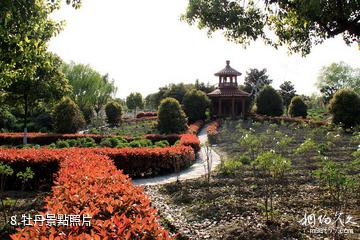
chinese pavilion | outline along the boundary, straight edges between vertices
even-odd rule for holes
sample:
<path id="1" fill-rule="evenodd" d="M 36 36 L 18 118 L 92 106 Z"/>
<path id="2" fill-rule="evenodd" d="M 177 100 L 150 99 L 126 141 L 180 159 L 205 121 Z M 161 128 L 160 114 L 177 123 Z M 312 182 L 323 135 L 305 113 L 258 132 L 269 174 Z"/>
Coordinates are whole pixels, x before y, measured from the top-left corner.
<path id="1" fill-rule="evenodd" d="M 214 74 L 219 77 L 219 81 L 218 88 L 211 92 L 207 94 L 211 101 L 211 108 L 212 118 L 230 117 L 235 118 L 240 117 L 245 117 L 245 103 L 246 99 L 250 94 L 246 92 L 239 89 L 237 81 L 237 77 L 241 75 L 241 73 L 231 67 L 230 66 L 230 61 L 227 59 L 225 68 Z"/>

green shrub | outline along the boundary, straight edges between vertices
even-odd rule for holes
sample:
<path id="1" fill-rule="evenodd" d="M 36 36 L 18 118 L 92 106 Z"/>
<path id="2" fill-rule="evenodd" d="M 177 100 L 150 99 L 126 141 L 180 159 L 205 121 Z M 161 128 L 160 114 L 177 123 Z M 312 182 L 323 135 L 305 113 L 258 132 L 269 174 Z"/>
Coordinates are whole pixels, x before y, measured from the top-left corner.
<path id="1" fill-rule="evenodd" d="M 69 143 L 65 140 L 58 140 L 56 143 L 56 148 L 69 148 L 70 147 Z"/>
<path id="2" fill-rule="evenodd" d="M 163 147 L 170 146 L 169 142 L 166 140 L 161 140 L 163 141 L 159 141 L 155 142 L 154 146 L 159 147 Z"/>
<path id="3" fill-rule="evenodd" d="M 94 139 L 89 137 L 85 137 L 87 138 L 81 138 L 77 139 L 78 145 L 78 147 L 82 147 L 86 148 L 91 147 L 95 147 L 97 146 Z"/>
<path id="4" fill-rule="evenodd" d="M 334 124 L 338 124 L 342 125 L 347 128 L 349 127 L 353 127 L 360 124 L 360 98 L 358 94 L 353 91 L 349 89 L 344 89 L 337 91 L 331 100 L 329 106 L 329 111 L 333 116 L 332 120 Z"/>
<path id="5" fill-rule="evenodd" d="M 226 161 L 225 161 L 223 166 L 221 167 L 220 172 L 225 175 L 235 175 L 241 171 L 243 165 L 241 161 L 234 159 L 230 159 Z"/>
<path id="6" fill-rule="evenodd" d="M 90 134 L 100 134 L 100 131 L 99 130 L 95 128 L 91 128 L 88 132 Z"/>
<path id="7" fill-rule="evenodd" d="M 256 113 L 271 116 L 281 116 L 283 113 L 283 101 L 280 95 L 275 89 L 270 86 L 265 86 L 259 93 L 259 94 L 256 99 Z"/>
<path id="8" fill-rule="evenodd" d="M 114 137 L 112 138 L 106 138 L 101 140 L 100 145 L 104 147 L 116 147 L 121 143 L 127 143 L 127 142 L 124 138 L 120 137 Z"/>
<path id="9" fill-rule="evenodd" d="M 115 147 L 120 148 L 130 147 L 129 144 L 130 143 L 120 143 Z"/>
<path id="10" fill-rule="evenodd" d="M 161 101 L 158 111 L 158 129 L 160 133 L 166 133 L 164 134 L 175 133 L 180 133 L 184 132 L 187 128 L 187 120 L 186 115 L 182 109 L 179 103 L 176 99 L 172 98 L 166 98 Z"/>
<path id="11" fill-rule="evenodd" d="M 206 111 L 207 109 L 210 105 L 210 101 L 209 99 L 204 92 L 203 92 L 199 90 L 193 89 L 185 93 L 185 95 L 183 101 L 184 110 L 187 116 L 188 116 L 189 122 L 194 122 L 198 120 L 205 120 L 206 116 Z"/>
<path id="12" fill-rule="evenodd" d="M 103 147 L 116 147 L 119 143 L 118 139 L 114 138 L 105 138 L 101 140 L 100 145 Z"/>
<path id="13" fill-rule="evenodd" d="M 288 112 L 291 117 L 301 117 L 306 118 L 307 116 L 307 106 L 299 96 L 296 96 L 292 98 L 288 108 L 289 108 L 289 110 Z"/>
<path id="14" fill-rule="evenodd" d="M 129 146 L 132 147 L 148 147 L 153 145 L 151 141 L 152 140 L 144 139 L 138 139 L 140 140 L 135 140 L 129 143 Z"/>
<path id="15" fill-rule="evenodd" d="M 70 98 L 66 97 L 62 99 L 60 103 L 56 105 L 54 111 L 53 115 L 54 123 L 54 128 L 55 132 L 62 133 L 75 133 L 80 129 L 85 126 L 85 121 L 83 116 L 79 108 Z"/>
<path id="16" fill-rule="evenodd" d="M 105 109 L 107 120 L 107 122 L 111 125 L 118 125 L 121 123 L 122 115 L 122 107 L 118 102 L 114 101 L 113 101 L 106 104 Z"/>

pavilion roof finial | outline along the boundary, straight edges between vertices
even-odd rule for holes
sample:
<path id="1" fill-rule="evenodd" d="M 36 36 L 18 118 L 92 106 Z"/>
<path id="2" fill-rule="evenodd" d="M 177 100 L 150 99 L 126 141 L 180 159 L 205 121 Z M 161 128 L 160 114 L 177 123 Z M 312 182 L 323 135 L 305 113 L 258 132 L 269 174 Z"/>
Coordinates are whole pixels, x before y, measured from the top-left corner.
<path id="1" fill-rule="evenodd" d="M 214 76 L 240 76 L 241 74 L 241 73 L 234 69 L 230 67 L 230 60 L 226 60 L 226 67 L 218 72 L 214 74 L 216 75 Z"/>

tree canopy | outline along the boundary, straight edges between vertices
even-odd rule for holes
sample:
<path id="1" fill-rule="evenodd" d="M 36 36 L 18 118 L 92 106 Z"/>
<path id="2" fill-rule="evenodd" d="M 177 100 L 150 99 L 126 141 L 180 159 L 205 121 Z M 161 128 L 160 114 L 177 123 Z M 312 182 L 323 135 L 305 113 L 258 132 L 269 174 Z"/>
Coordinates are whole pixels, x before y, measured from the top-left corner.
<path id="1" fill-rule="evenodd" d="M 187 118 L 185 113 L 182 109 L 178 101 L 174 98 L 169 97 L 162 100 L 159 106 L 158 113 L 158 126 L 157 126 L 160 133 L 166 133 L 164 134 L 175 133 L 180 133 L 184 132 L 187 128 Z"/>
<path id="2" fill-rule="evenodd" d="M 98 72 L 89 66 L 90 65 L 79 64 L 72 62 L 69 64 L 63 64 L 63 70 L 69 82 L 72 87 L 72 91 L 70 96 L 76 103 L 84 114 L 87 121 L 91 118 L 93 110 L 98 116 L 100 111 L 104 108 L 106 104 L 116 92 L 117 89 L 114 84 L 114 80 L 109 80 L 109 76 L 107 74 L 103 76 Z"/>
<path id="3" fill-rule="evenodd" d="M 184 110 L 187 116 L 188 116 L 189 122 L 194 122 L 198 120 L 205 120 L 206 116 L 206 111 L 207 109 L 210 105 L 210 101 L 206 94 L 200 90 L 192 89 L 187 92 L 184 97 L 183 102 Z"/>
<path id="4" fill-rule="evenodd" d="M 330 0 L 326 1 L 282 0 L 264 0 L 260 1 L 244 0 L 189 0 L 188 8 L 181 18 L 192 25 L 196 23 L 200 29 L 207 28 L 209 36 L 214 32 L 220 30 L 224 31 L 224 35 L 228 40 L 247 45 L 251 42 L 261 38 L 267 43 L 275 47 L 286 45 L 290 52 L 299 52 L 304 55 L 308 54 L 313 46 L 321 43 L 326 39 L 342 34 L 344 41 L 348 44 L 354 42 L 360 41 L 360 2 L 357 0 Z M 272 36 L 274 32 L 276 36 Z"/>
<path id="5" fill-rule="evenodd" d="M 296 91 L 294 85 L 291 81 L 284 81 L 280 86 L 279 94 L 281 95 L 284 103 L 284 105 L 287 109 L 288 108 L 290 103 L 292 99 L 296 94 Z"/>
<path id="6" fill-rule="evenodd" d="M 144 102 L 141 93 L 135 92 L 136 93 L 131 93 L 126 99 L 126 104 L 128 109 L 133 110 L 134 110 L 136 114 L 137 109 L 145 107 L 144 106 Z"/>
<path id="7" fill-rule="evenodd" d="M 250 68 L 246 73 L 245 79 L 244 83 L 245 87 L 244 89 L 249 92 L 252 96 L 256 96 L 259 91 L 260 91 L 266 86 L 271 84 L 273 80 L 269 78 L 269 77 L 267 73 L 267 69 L 263 68 L 265 69 L 259 70 L 254 68 Z"/>
<path id="8" fill-rule="evenodd" d="M 322 68 L 318 77 L 316 85 L 320 91 L 323 95 L 324 102 L 327 104 L 335 93 L 337 91 L 341 89 L 346 88 L 352 89 L 360 95 L 360 68 L 353 68 L 349 65 L 343 62 L 333 63 L 329 65 Z"/>

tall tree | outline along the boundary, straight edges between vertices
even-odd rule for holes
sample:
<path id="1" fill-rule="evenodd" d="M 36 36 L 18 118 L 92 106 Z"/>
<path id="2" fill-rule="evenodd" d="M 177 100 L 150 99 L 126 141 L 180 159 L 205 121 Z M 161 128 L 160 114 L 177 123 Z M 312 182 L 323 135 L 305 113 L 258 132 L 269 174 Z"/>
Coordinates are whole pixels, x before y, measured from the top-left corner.
<path id="1" fill-rule="evenodd" d="M 273 80 L 269 78 L 269 77 L 267 73 L 267 69 L 258 70 L 258 69 L 253 68 L 246 72 L 246 74 L 245 81 L 244 82 L 245 88 L 251 95 L 256 97 L 257 93 L 263 89 L 266 86 L 271 84 Z"/>
<path id="2" fill-rule="evenodd" d="M 213 91 L 214 89 L 215 91 L 215 87 L 214 85 L 210 85 L 209 81 L 206 85 L 204 82 L 200 82 L 197 78 L 194 86 L 196 90 L 198 90 L 202 91 L 206 93 L 209 93 Z"/>
<path id="3" fill-rule="evenodd" d="M 47 44 L 50 39 L 62 29 L 62 22 L 53 21 L 49 17 L 54 10 L 60 7 L 60 0 L 47 1 L 43 0 L 19 0 L 15 1 L 9 0 L 2 0 L 0 3 L 0 91 L 11 93 L 14 99 L 21 99 L 24 106 L 24 143 L 27 143 L 27 120 L 29 107 L 34 102 L 47 99 L 48 101 L 50 95 L 55 96 L 61 96 L 67 85 L 65 80 L 58 71 L 59 63 L 59 58 L 49 53 Z"/>
<path id="4" fill-rule="evenodd" d="M 39 65 L 37 66 L 34 74 L 23 73 L 25 74 L 23 76 L 19 75 L 16 79 L 10 82 L 4 89 L 7 94 L 7 97 L 10 102 L 20 103 L 24 108 L 24 131 L 27 132 L 27 126 L 30 108 L 35 106 L 40 102 L 54 102 L 69 92 L 70 88 L 69 87 L 68 82 L 61 71 L 62 60 L 57 56 L 51 53 L 46 53 L 41 59 L 37 59 Z M 24 139 L 24 143 L 26 144 L 26 139 Z"/>
<path id="5" fill-rule="evenodd" d="M 133 93 L 131 93 L 126 99 L 126 104 L 128 108 L 129 109 L 134 111 L 134 114 L 135 116 L 138 108 L 143 108 L 144 106 L 144 104 L 143 99 L 141 94 L 137 92 Z"/>
<path id="6" fill-rule="evenodd" d="M 98 84 L 95 94 L 94 110 L 98 118 L 100 114 L 100 111 L 104 109 L 105 106 L 110 99 L 115 96 L 117 89 L 114 84 L 114 80 L 109 80 L 109 75 L 107 74 L 102 77 L 102 81 L 98 81 L 97 86 Z"/>
<path id="7" fill-rule="evenodd" d="M 63 70 L 72 88 L 71 98 L 75 101 L 83 113 L 87 122 L 89 122 L 93 115 L 94 110 L 98 114 L 108 101 L 115 93 L 117 89 L 114 85 L 114 81 L 109 81 L 108 77 L 107 75 L 103 76 L 100 73 L 93 69 L 89 65 L 79 64 L 72 62 L 69 64 L 64 64 Z"/>
<path id="8" fill-rule="evenodd" d="M 188 8 L 181 18 L 191 24 L 197 23 L 200 29 L 207 28 L 209 34 L 222 29 L 226 38 L 237 43 L 246 44 L 261 38 L 267 43 L 275 47 L 286 45 L 290 52 L 299 52 L 304 55 L 309 53 L 313 46 L 323 42 L 326 39 L 332 38 L 338 34 L 342 34 L 344 40 L 347 44 L 360 41 L 360 4 L 359 0 L 330 0 L 326 1 L 282 0 L 265 0 L 261 1 L 241 0 L 189 0 Z M 273 34 L 268 29 L 272 30 L 276 36 L 272 36 Z"/>
<path id="9" fill-rule="evenodd" d="M 338 63 L 333 63 L 329 65 L 322 68 L 318 77 L 316 85 L 320 91 L 323 95 L 324 103 L 328 103 L 335 93 L 336 91 L 344 88 L 348 88 L 352 89 L 360 95 L 360 68 L 353 68 L 347 64 L 343 62 Z"/>
<path id="10" fill-rule="evenodd" d="M 286 109 L 288 108 L 290 103 L 292 99 L 296 94 L 296 91 L 294 85 L 291 81 L 284 81 L 280 86 L 279 94 L 282 96 L 283 102 Z"/>

